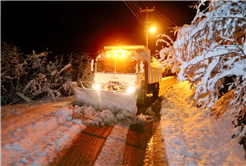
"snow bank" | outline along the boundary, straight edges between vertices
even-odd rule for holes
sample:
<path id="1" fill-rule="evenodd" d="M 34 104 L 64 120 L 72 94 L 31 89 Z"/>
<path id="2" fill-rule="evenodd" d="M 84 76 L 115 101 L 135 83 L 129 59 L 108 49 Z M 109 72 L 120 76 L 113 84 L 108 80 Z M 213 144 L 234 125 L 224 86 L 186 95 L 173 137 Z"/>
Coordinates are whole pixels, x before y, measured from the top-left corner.
<path id="1" fill-rule="evenodd" d="M 53 112 L 41 115 L 33 115 L 31 119 L 26 118 L 26 120 L 18 121 L 10 124 L 7 128 L 12 130 L 2 130 L 1 137 L 1 153 L 2 165 L 19 165 L 23 164 L 34 165 L 47 165 L 47 163 L 51 163 L 56 156 L 57 153 L 67 147 L 72 143 L 72 140 L 76 138 L 77 134 L 87 127 L 83 124 L 75 124 L 71 122 L 71 116 L 73 111 L 71 106 L 67 105 L 60 109 Z M 8 120 L 4 121 L 1 124 L 5 126 L 8 125 L 3 123 L 8 123 Z M 25 117 L 25 114 L 19 118 Z"/>
<path id="2" fill-rule="evenodd" d="M 96 111 L 93 107 L 84 106 L 80 107 L 76 105 L 74 108 L 71 104 L 67 104 L 64 106 L 55 110 L 43 110 L 46 109 L 50 109 L 50 107 L 46 107 L 42 108 L 40 105 L 31 107 L 35 110 L 23 111 L 14 111 L 16 117 L 11 117 L 7 118 L 2 122 L 1 145 L 1 151 L 2 165 L 19 165 L 23 164 L 34 165 L 46 165 L 53 162 L 57 155 L 59 153 L 66 148 L 68 148 L 76 138 L 78 134 L 88 126 L 111 126 L 116 125 L 117 131 L 127 130 L 128 126 L 133 123 L 144 124 L 150 116 L 141 115 L 136 117 L 129 117 L 127 112 L 123 111 L 115 115 L 109 110 L 104 110 Z M 114 139 L 118 140 L 118 138 L 109 137 L 109 143 Z M 122 142 L 116 142 L 119 146 L 123 146 Z M 38 110 L 40 106 L 41 108 L 42 109 Z"/>
<path id="3" fill-rule="evenodd" d="M 181 82 L 169 89 L 165 95 L 162 102 L 161 115 L 161 131 L 164 139 L 168 161 L 170 165 L 246 165 L 244 146 L 238 145 L 239 137 L 231 139 L 235 131 L 232 121 L 235 120 L 233 115 L 230 114 L 230 109 L 226 109 L 222 115 L 217 119 L 209 113 L 205 113 L 203 109 L 196 107 L 196 102 L 190 99 L 192 93 L 189 89 L 189 86 L 187 82 Z M 221 98 L 222 101 L 219 108 L 226 107 L 226 98 Z"/>
<path id="4" fill-rule="evenodd" d="M 126 111 L 122 110 L 122 111 L 115 113 L 112 111 L 107 109 L 105 110 L 96 110 L 94 107 L 85 105 L 80 107 L 76 105 L 75 108 L 79 109 L 81 111 L 74 111 L 74 113 L 71 119 L 72 119 L 72 122 L 76 121 L 80 121 L 83 124 L 87 126 L 93 126 L 91 125 L 98 126 L 111 126 L 118 125 L 124 127 L 130 126 L 132 124 L 143 124 L 148 122 L 152 120 L 153 118 L 153 116 L 145 115 L 132 116 L 130 112 L 130 115 L 128 111 Z M 66 116 L 66 114 L 63 115 Z"/>

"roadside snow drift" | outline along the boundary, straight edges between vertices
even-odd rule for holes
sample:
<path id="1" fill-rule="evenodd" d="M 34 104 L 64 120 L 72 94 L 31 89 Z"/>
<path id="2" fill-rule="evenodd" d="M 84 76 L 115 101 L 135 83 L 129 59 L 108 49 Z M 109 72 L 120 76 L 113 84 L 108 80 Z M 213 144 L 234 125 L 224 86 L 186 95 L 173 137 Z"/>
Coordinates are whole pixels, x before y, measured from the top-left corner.
<path id="1" fill-rule="evenodd" d="M 246 165 L 245 155 L 245 151 L 242 145 L 239 145 L 240 138 L 236 137 L 232 139 L 232 135 L 234 134 L 236 129 L 232 124 L 236 117 L 231 114 L 230 108 L 224 109 L 224 113 L 217 119 L 211 113 L 207 113 L 201 108 L 197 108 L 196 102 L 190 97 L 192 93 L 187 82 L 181 82 L 169 89 L 165 95 L 162 102 L 161 115 L 161 129 L 164 140 L 165 140 L 166 154 L 170 165 L 236 165 L 234 166 L 242 165 Z M 217 102 L 216 108 L 214 108 L 214 111 L 227 107 L 228 98 L 229 92 Z"/>
<path id="2" fill-rule="evenodd" d="M 39 103 L 32 106 L 26 104 L 22 110 L 18 105 L 14 108 L 7 110 L 4 109 L 5 113 L 2 116 L 1 141 L 1 165 L 20 165 L 24 164 L 31 165 L 47 165 L 53 162 L 57 155 L 59 153 L 70 146 L 76 138 L 78 134 L 88 126 L 110 126 L 117 125 L 128 128 L 130 124 L 143 123 L 145 122 L 147 116 L 141 115 L 136 117 L 132 116 L 129 116 L 128 112 L 121 111 L 115 114 L 108 110 L 97 110 L 90 106 L 73 106 L 68 103 L 60 108 L 57 109 L 53 106 L 60 106 L 62 102 L 59 104 L 44 103 L 46 104 Z"/>
<path id="3" fill-rule="evenodd" d="M 1 141 L 1 165 L 19 165 L 24 164 L 33 165 L 46 165 L 51 162 L 56 157 L 56 153 L 67 147 L 71 144 L 72 140 L 76 138 L 77 134 L 87 127 L 84 124 L 80 123 L 73 122 L 72 117 L 73 112 L 78 110 L 79 108 L 73 109 L 72 105 L 67 105 L 59 109 L 54 111 L 50 113 L 45 113 L 41 115 L 37 114 L 34 110 L 31 118 L 24 113 L 18 114 L 19 120 L 18 120 L 9 124 L 7 124 L 11 119 L 2 120 Z"/>

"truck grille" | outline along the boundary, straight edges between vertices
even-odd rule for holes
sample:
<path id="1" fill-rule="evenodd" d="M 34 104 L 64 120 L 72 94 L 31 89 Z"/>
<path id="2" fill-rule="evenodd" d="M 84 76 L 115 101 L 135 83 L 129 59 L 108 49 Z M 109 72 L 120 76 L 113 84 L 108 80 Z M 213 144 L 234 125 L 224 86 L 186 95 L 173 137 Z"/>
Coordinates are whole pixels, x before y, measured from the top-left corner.
<path id="1" fill-rule="evenodd" d="M 114 84 L 119 85 L 119 81 L 110 81 L 108 82 Z"/>

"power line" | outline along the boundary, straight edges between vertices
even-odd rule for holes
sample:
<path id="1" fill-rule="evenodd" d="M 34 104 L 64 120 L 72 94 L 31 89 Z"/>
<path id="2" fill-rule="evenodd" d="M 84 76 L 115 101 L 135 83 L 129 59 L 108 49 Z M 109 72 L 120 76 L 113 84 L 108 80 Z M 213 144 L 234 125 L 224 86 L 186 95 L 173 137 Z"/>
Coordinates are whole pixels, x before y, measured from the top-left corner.
<path id="1" fill-rule="evenodd" d="M 125 0 L 124 2 L 130 10 L 139 21 L 144 27 L 144 24 L 140 19 L 134 12 L 131 8 L 126 2 Z"/>
<path id="2" fill-rule="evenodd" d="M 141 1 L 145 7 L 147 6 L 145 4 L 144 1 Z"/>
<path id="3" fill-rule="evenodd" d="M 148 25 L 149 27 L 148 23 L 149 25 L 148 16 L 149 11 L 150 12 L 154 12 L 155 11 L 155 7 L 151 8 L 153 9 L 149 9 L 147 8 L 142 10 L 141 8 L 140 11 L 142 13 L 146 13 L 145 29 L 146 35 L 146 46 L 148 49 Z"/>
<path id="4" fill-rule="evenodd" d="M 144 16 L 143 15 L 140 11 L 140 7 L 137 2 L 138 1 L 134 0 L 132 1 L 137 10 L 141 17 L 145 20 Z"/>
<path id="5" fill-rule="evenodd" d="M 152 10 L 154 9 L 149 9 L 147 8 L 144 10 L 141 9 L 137 2 L 133 1 L 124 1 L 124 2 L 133 14 L 144 27 L 144 25 L 147 26 L 148 22 L 147 24 L 148 19 L 147 18 L 148 18 L 148 14 L 147 13 L 149 12 L 153 12 Z M 158 22 L 159 22 L 165 26 L 170 26 L 170 27 L 174 25 L 177 26 L 177 25 L 170 20 L 159 12 L 160 11 L 157 11 L 159 14 L 154 13 L 157 18 Z M 146 12 L 146 19 L 144 17 L 142 13 L 145 12 Z M 142 2 L 144 5 L 146 4 L 142 1 Z M 170 37 L 173 39 L 174 39 L 171 35 Z M 152 5 L 152 2 L 151 3 Z M 146 25 L 145 24 L 146 22 Z M 146 45 L 147 47 L 147 44 Z"/>
<path id="6" fill-rule="evenodd" d="M 165 19 L 167 20 L 174 25 L 177 26 L 176 24 L 163 15 L 157 10 L 156 9 L 157 13 L 161 14 L 159 15 L 161 16 Z"/>
<path id="7" fill-rule="evenodd" d="M 131 1 L 135 4 L 136 4 L 137 8 L 139 9 L 140 8 L 139 4 L 135 1 Z"/>
<path id="8" fill-rule="evenodd" d="M 162 14 L 156 9 L 156 11 L 159 13 L 155 15 L 159 17 L 159 18 L 167 23 L 169 23 L 175 26 L 177 26 L 177 25 L 166 17 Z M 144 2 L 145 1 L 140 1 L 142 2 L 144 6 L 146 6 Z M 150 0 L 151 5 L 153 6 L 152 3 L 152 1 Z"/>
<path id="9" fill-rule="evenodd" d="M 134 9 L 132 9 L 129 5 L 131 4 L 127 4 L 127 2 L 125 0 L 124 2 L 133 14 L 139 21 L 142 25 L 144 24 L 139 17 L 135 12 Z"/>
<path id="10" fill-rule="evenodd" d="M 150 0 L 151 6 L 153 6 L 152 1 Z"/>
<path id="11" fill-rule="evenodd" d="M 173 26 L 173 24 L 172 24 L 158 15 L 159 14 L 155 14 L 156 17 L 158 21 L 159 21 L 166 26 Z"/>
<path id="12" fill-rule="evenodd" d="M 139 10 L 139 9 L 133 0 L 132 2 L 130 1 L 128 1 L 128 3 L 131 7 L 135 14 L 136 14 L 141 21 L 142 19 L 144 23 L 145 19 L 142 14 Z"/>

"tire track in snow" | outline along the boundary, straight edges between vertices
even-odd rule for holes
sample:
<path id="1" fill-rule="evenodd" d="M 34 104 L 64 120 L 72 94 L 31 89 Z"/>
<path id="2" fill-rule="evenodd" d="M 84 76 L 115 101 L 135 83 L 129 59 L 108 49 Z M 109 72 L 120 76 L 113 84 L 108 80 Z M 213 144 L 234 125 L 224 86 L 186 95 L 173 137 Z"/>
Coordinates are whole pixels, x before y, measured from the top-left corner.
<path id="1" fill-rule="evenodd" d="M 104 165 L 111 166 L 121 166 L 123 162 L 124 158 L 124 153 L 126 142 L 127 135 L 129 128 L 130 127 L 123 127 L 116 125 L 115 125 L 111 133 L 108 137 L 102 150 L 95 164 L 95 166 L 106 166 Z"/>
<path id="2" fill-rule="evenodd" d="M 130 129 L 129 129 L 127 138 L 125 150 L 124 159 L 123 165 L 142 165 L 144 164 L 145 154 L 148 142 L 152 136 L 153 134 L 153 123 L 149 123 L 145 125 L 137 124 L 139 125 L 131 125 Z"/>
<path id="3" fill-rule="evenodd" d="M 61 154 L 65 155 L 57 161 L 51 164 L 52 165 L 72 166 L 79 165 L 94 165 L 94 163 L 102 148 L 105 142 L 113 127 L 107 127 L 105 126 L 101 128 L 97 127 L 88 127 L 84 130 L 82 132 L 74 142 L 70 148 L 66 150 Z"/>

